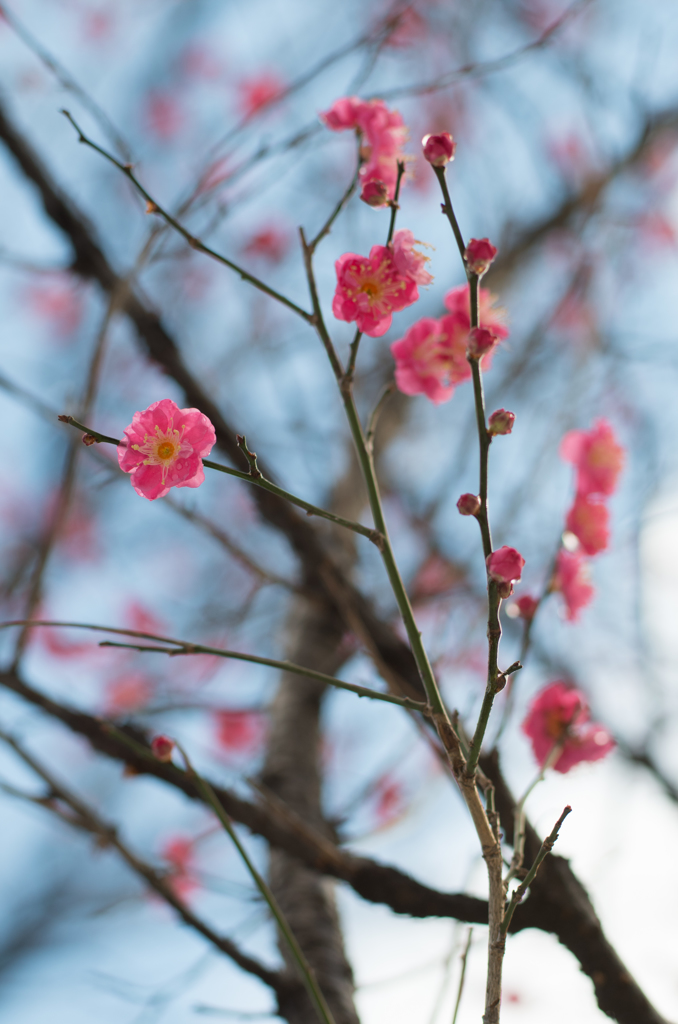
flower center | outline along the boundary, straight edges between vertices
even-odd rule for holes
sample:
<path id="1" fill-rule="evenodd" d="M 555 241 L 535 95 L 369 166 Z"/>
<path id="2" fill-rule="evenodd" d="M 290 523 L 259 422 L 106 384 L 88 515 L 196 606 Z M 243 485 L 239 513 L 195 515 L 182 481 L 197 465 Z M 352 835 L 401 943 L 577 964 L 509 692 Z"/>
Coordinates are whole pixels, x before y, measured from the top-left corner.
<path id="1" fill-rule="evenodd" d="M 164 485 L 169 470 L 179 458 L 186 457 L 192 453 L 193 449 L 190 443 L 183 440 L 185 425 L 179 430 L 174 429 L 171 419 L 165 432 L 157 424 L 153 435 L 145 434 L 143 445 L 133 444 L 133 449 L 146 456 L 144 460 L 144 465 L 153 466 L 162 466 L 162 480 Z"/>
<path id="2" fill-rule="evenodd" d="M 156 454 L 158 458 L 164 461 L 172 459 L 175 451 L 175 446 L 171 441 L 166 441 L 158 445 Z"/>

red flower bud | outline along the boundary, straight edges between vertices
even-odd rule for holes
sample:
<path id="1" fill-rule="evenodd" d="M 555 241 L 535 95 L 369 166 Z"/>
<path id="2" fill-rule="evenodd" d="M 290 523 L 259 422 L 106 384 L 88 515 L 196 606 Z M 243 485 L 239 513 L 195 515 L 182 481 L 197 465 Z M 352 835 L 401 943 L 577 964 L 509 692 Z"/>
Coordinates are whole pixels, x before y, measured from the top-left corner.
<path id="1" fill-rule="evenodd" d="M 423 154 L 426 160 L 434 167 L 445 167 L 448 163 L 454 159 L 456 144 L 451 134 L 444 132 L 443 133 L 426 135 L 422 140 Z"/>
<path id="2" fill-rule="evenodd" d="M 383 181 L 375 179 L 366 182 L 362 190 L 360 198 L 367 204 L 375 208 L 387 206 L 389 200 L 388 188 Z"/>
<path id="3" fill-rule="evenodd" d="M 469 493 L 464 493 L 459 499 L 457 503 L 457 507 L 460 514 L 465 516 L 476 515 L 481 507 L 481 502 L 479 496 Z"/>
<path id="4" fill-rule="evenodd" d="M 503 409 L 499 409 L 492 413 L 489 418 L 489 433 L 492 435 L 502 435 L 511 433 L 515 420 L 515 414 L 509 411 Z"/>
<path id="5" fill-rule="evenodd" d="M 533 618 L 539 603 L 537 599 L 529 595 L 523 595 L 516 602 L 517 610 L 519 616 L 529 622 Z"/>
<path id="6" fill-rule="evenodd" d="M 175 745 L 174 741 L 163 735 L 158 735 L 152 740 L 151 749 L 155 757 L 162 762 L 170 762 L 172 758 L 173 752 Z"/>
<path id="7" fill-rule="evenodd" d="M 486 560 L 488 574 L 490 578 L 500 584 L 508 584 L 520 580 L 522 571 L 525 564 L 525 560 L 516 549 L 504 545 L 490 554 Z"/>
<path id="8" fill-rule="evenodd" d="M 480 359 L 494 348 L 498 341 L 498 336 L 492 331 L 482 327 L 476 327 L 471 330 L 469 334 L 467 346 L 467 357 L 475 359 Z"/>
<path id="9" fill-rule="evenodd" d="M 490 243 L 489 239 L 486 238 L 482 239 L 471 239 L 468 244 L 464 253 L 464 259 L 470 271 L 476 275 L 481 276 L 486 272 L 496 256 L 498 251 L 495 246 Z"/>
<path id="10" fill-rule="evenodd" d="M 96 443 L 96 439 L 93 435 L 89 434 L 84 434 L 82 437 L 82 441 L 85 446 L 90 446 Z"/>

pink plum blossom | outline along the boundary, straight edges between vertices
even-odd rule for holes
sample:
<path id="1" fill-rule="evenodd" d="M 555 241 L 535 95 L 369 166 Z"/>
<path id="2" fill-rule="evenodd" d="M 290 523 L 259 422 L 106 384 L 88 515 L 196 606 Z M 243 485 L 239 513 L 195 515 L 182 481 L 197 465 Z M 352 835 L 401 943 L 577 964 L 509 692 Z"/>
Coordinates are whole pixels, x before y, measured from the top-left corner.
<path id="1" fill-rule="evenodd" d="M 433 277 L 426 268 L 429 258 L 414 248 L 415 245 L 427 245 L 416 240 L 410 230 L 402 229 L 395 232 L 392 243 L 393 262 L 400 273 L 413 279 L 419 286 L 427 286 L 433 281 Z"/>
<path id="2" fill-rule="evenodd" d="M 388 199 L 393 199 L 398 175 L 398 163 L 404 160 L 402 149 L 407 137 L 407 130 L 400 114 L 396 111 L 391 111 L 382 100 L 365 101 L 355 97 L 343 97 L 335 102 L 331 108 L 320 115 L 320 119 L 330 130 L 339 131 L 354 129 L 360 136 L 363 161 L 360 171 L 363 201 L 369 202 L 376 195 L 374 187 L 367 188 L 371 183 L 378 182 L 385 187 Z"/>
<path id="3" fill-rule="evenodd" d="M 472 373 L 467 357 L 467 347 L 469 336 L 469 318 L 461 312 L 444 316 L 438 320 L 431 318 L 424 318 L 411 326 L 403 338 L 395 342 L 391 347 L 396 363 L 396 383 L 400 391 L 409 395 L 424 394 L 437 405 L 450 399 L 457 385 L 471 379 Z M 491 352 L 481 359 L 481 367 L 488 370 Z"/>
<path id="4" fill-rule="evenodd" d="M 577 494 L 574 502 L 566 517 L 566 528 L 577 537 L 583 551 L 589 556 L 593 556 L 606 549 L 609 543 L 609 511 L 605 505 L 590 498 L 584 494 Z"/>
<path id="5" fill-rule="evenodd" d="M 464 516 L 475 516 L 481 508 L 481 502 L 479 496 L 470 493 L 466 493 L 461 495 L 456 504 L 460 514 Z"/>
<path id="6" fill-rule="evenodd" d="M 486 559 L 487 571 L 490 578 L 499 583 L 512 583 L 520 580 L 525 560 L 516 549 L 505 545 L 490 554 Z"/>
<path id="7" fill-rule="evenodd" d="M 130 474 L 133 487 L 139 495 L 154 500 L 167 494 L 171 487 L 198 487 L 204 480 L 202 457 L 207 456 L 216 440 L 214 428 L 208 418 L 195 408 L 181 409 L 169 398 L 151 404 L 146 410 L 135 413 L 132 422 L 124 431 L 124 441 L 117 448 L 120 469 Z"/>
<path id="8" fill-rule="evenodd" d="M 544 766 L 556 746 L 563 747 L 553 766 L 557 772 L 565 773 L 578 763 L 598 761 L 614 748 L 615 743 L 608 731 L 598 724 L 590 721 L 590 709 L 583 693 L 561 680 L 550 684 L 538 694 L 532 702 L 522 726 L 523 732 L 530 738 L 535 757 L 540 765 Z"/>
<path id="9" fill-rule="evenodd" d="M 594 595 L 594 589 L 588 579 L 587 570 L 587 560 L 581 552 L 570 552 L 562 548 L 558 554 L 551 588 L 562 594 L 566 608 L 566 618 L 570 621 L 577 621 L 580 611 L 589 604 Z"/>
<path id="10" fill-rule="evenodd" d="M 451 134 L 444 132 L 443 133 L 426 135 L 422 140 L 423 154 L 425 159 L 434 167 L 444 167 L 454 159 L 456 144 Z"/>
<path id="11" fill-rule="evenodd" d="M 273 263 L 280 263 L 289 250 L 290 240 L 288 232 L 278 227 L 268 227 L 262 229 L 251 236 L 243 247 L 242 252 L 246 255 L 267 260 Z"/>
<path id="12" fill-rule="evenodd" d="M 486 238 L 482 239 L 471 239 L 466 247 L 464 254 L 464 259 L 469 270 L 476 275 L 481 276 L 486 273 L 497 254 L 497 248 Z"/>
<path id="13" fill-rule="evenodd" d="M 501 340 L 505 340 L 509 333 L 504 320 L 505 312 L 494 307 L 495 297 L 490 291 L 484 288 L 479 288 L 479 325 L 490 330 Z M 470 331 L 471 324 L 470 317 L 470 304 L 469 285 L 465 284 L 450 290 L 444 298 L 444 304 L 450 313 L 464 319 L 466 330 Z"/>
<path id="14" fill-rule="evenodd" d="M 515 422 L 515 414 L 502 408 L 493 412 L 490 416 L 488 421 L 489 433 L 493 435 L 503 435 L 511 433 Z"/>
<path id="15" fill-rule="evenodd" d="M 577 473 L 577 494 L 608 496 L 614 492 L 624 461 L 624 449 L 617 443 L 612 426 L 603 418 L 597 420 L 589 431 L 573 430 L 566 434 L 561 444 L 560 453 L 564 460 L 575 465 Z"/>
<path id="16" fill-rule="evenodd" d="M 369 258 L 347 252 L 336 261 L 337 285 L 332 307 L 334 315 L 337 319 L 356 323 L 359 330 L 372 337 L 380 337 L 389 329 L 393 312 L 401 310 L 415 302 L 419 298 L 416 280 L 408 274 L 403 274 L 395 264 L 391 247 L 377 245 L 372 247 Z"/>

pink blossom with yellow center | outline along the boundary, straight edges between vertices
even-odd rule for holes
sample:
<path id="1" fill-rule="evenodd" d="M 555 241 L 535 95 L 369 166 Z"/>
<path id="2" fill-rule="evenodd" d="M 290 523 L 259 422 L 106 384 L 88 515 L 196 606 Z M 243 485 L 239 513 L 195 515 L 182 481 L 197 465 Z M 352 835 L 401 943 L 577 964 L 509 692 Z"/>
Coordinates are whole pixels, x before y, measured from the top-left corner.
<path id="1" fill-rule="evenodd" d="M 171 487 L 198 487 L 204 480 L 203 457 L 208 455 L 216 440 L 214 428 L 208 418 L 196 408 L 181 409 L 169 398 L 154 403 L 145 410 L 134 414 L 132 422 L 124 431 L 124 442 L 118 446 L 118 459 L 121 470 L 130 474 L 133 487 L 139 495 L 154 500 L 167 494 Z"/>
<path id="2" fill-rule="evenodd" d="M 553 590 L 561 593 L 565 603 L 567 621 L 576 621 L 582 609 L 588 605 L 594 596 L 594 589 L 588 578 L 587 567 L 587 560 L 581 552 L 570 552 L 562 548 L 557 555 L 555 570 L 551 586 Z"/>
<path id="3" fill-rule="evenodd" d="M 419 296 L 416 280 L 398 269 L 394 261 L 392 247 L 374 246 L 368 258 L 348 252 L 336 260 L 337 285 L 332 307 L 335 318 L 349 322 L 356 322 L 358 329 L 371 337 L 380 337 L 390 328 L 393 312 L 401 310 L 415 302 Z"/>
<path id="4" fill-rule="evenodd" d="M 556 750 L 560 750 L 553 765 L 556 772 L 565 773 L 578 763 L 598 761 L 614 748 L 615 742 L 607 730 L 599 724 L 590 721 L 590 709 L 583 693 L 562 681 L 555 681 L 539 693 L 532 702 L 521 729 L 530 739 L 537 762 L 543 767 Z"/>
<path id="5" fill-rule="evenodd" d="M 569 511 L 566 520 L 566 528 L 577 537 L 583 551 L 590 556 L 594 556 L 607 548 L 609 543 L 609 511 L 605 505 L 590 498 L 584 494 L 577 494 L 573 505 Z"/>
<path id="6" fill-rule="evenodd" d="M 577 473 L 577 492 L 584 495 L 610 496 L 614 491 L 624 463 L 624 449 L 618 444 L 611 426 L 605 419 L 599 418 L 589 431 L 573 430 L 566 434 L 561 444 L 560 453 L 564 460 L 575 465 Z"/>

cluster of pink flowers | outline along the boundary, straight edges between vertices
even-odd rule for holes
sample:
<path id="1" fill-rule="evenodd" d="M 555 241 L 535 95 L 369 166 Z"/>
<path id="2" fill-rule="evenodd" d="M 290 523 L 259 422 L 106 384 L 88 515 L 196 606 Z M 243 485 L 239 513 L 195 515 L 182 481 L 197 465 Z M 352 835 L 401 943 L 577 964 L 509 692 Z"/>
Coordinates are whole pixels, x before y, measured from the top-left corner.
<path id="1" fill-rule="evenodd" d="M 360 171 L 360 180 L 362 188 L 361 198 L 370 205 L 383 206 L 394 198 L 398 172 L 398 163 L 404 160 L 402 149 L 407 137 L 407 131 L 400 113 L 388 109 L 382 100 L 365 101 L 355 97 L 345 97 L 336 101 L 331 108 L 320 115 L 322 122 L 332 131 L 354 130 L 360 135 L 363 161 Z"/>
<path id="2" fill-rule="evenodd" d="M 594 591 L 588 580 L 588 559 L 605 550 L 609 542 L 609 511 L 604 501 L 614 492 L 624 461 L 624 450 L 617 442 L 611 426 L 605 419 L 598 419 L 589 431 L 574 430 L 565 435 L 560 448 L 561 457 L 576 467 L 576 498 L 566 516 L 566 529 L 577 538 L 579 549 L 573 553 L 562 548 L 558 555 L 551 588 L 563 594 L 568 621 L 576 620 L 581 610 L 591 601 Z"/>
<path id="3" fill-rule="evenodd" d="M 216 440 L 215 431 L 209 419 L 196 408 L 181 409 L 169 398 L 151 404 L 146 410 L 134 414 L 132 422 L 124 431 L 125 441 L 118 446 L 118 459 L 121 470 L 131 474 L 131 481 L 136 493 L 151 500 L 165 496 L 171 487 L 198 487 L 204 480 L 202 458 L 208 455 Z"/>
<path id="4" fill-rule="evenodd" d="M 396 232 L 392 242 L 386 246 L 377 245 L 372 247 L 369 257 L 347 252 L 336 261 L 337 284 L 332 309 L 337 319 L 356 323 L 359 330 L 372 337 L 380 337 L 390 328 L 393 313 L 401 310 L 418 300 L 418 285 L 428 285 L 433 278 L 426 269 L 428 258 L 414 248 L 416 241 L 411 231 L 403 229 Z"/>
<path id="5" fill-rule="evenodd" d="M 550 757 L 559 752 L 552 766 L 557 772 L 565 773 L 578 763 L 598 761 L 614 748 L 615 743 L 608 731 L 598 724 L 590 721 L 590 709 L 582 692 L 562 681 L 555 681 L 542 690 L 532 702 L 522 726 L 523 732 L 530 738 L 535 756 L 540 766 L 544 766 Z"/>
<path id="6" fill-rule="evenodd" d="M 489 368 L 493 351 L 498 341 L 507 338 L 508 332 L 500 312 L 493 307 L 494 298 L 489 291 L 481 288 L 479 294 L 479 326 L 472 341 L 468 284 L 450 290 L 443 301 L 449 313 L 440 319 L 424 318 L 412 325 L 403 338 L 390 347 L 396 361 L 395 377 L 399 390 L 407 395 L 425 394 L 435 405 L 449 400 L 456 386 L 470 379 L 472 375 L 467 354 L 473 344 L 484 370 Z"/>

